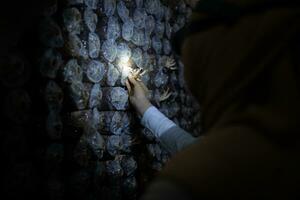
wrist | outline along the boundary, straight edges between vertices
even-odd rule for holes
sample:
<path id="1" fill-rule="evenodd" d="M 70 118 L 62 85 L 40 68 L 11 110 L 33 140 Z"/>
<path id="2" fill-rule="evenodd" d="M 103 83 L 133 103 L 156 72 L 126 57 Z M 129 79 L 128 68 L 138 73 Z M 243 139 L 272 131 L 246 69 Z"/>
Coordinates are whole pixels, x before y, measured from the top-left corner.
<path id="1" fill-rule="evenodd" d="M 144 114 L 148 109 L 148 107 L 149 109 L 152 105 L 149 100 L 144 100 L 146 101 L 142 101 L 142 102 L 136 109 L 138 113 L 138 115 L 143 116 Z"/>

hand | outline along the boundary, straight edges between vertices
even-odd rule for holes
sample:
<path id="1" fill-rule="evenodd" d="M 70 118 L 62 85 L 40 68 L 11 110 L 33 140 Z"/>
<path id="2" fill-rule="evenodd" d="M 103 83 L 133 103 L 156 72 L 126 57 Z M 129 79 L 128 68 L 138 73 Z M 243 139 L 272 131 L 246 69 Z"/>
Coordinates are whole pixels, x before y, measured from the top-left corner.
<path id="1" fill-rule="evenodd" d="M 128 77 L 128 79 L 126 81 L 126 86 L 128 90 L 129 94 L 129 98 L 130 102 L 140 116 L 144 116 L 143 115 L 148 108 L 152 106 L 150 102 L 147 97 L 149 92 L 147 88 L 143 83 L 142 81 L 138 81 L 133 77 Z"/>

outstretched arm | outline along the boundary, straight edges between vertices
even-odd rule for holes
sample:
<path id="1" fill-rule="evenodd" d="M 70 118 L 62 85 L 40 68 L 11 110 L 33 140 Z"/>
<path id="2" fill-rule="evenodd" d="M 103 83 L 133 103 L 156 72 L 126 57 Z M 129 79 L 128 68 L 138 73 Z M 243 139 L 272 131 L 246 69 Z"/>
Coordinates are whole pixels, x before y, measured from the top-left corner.
<path id="1" fill-rule="evenodd" d="M 126 83 L 130 96 L 129 98 L 132 105 L 136 110 L 139 115 L 142 116 L 142 122 L 141 120 L 142 125 L 149 129 L 167 150 L 173 155 L 178 152 L 182 150 L 196 141 L 197 139 L 192 136 L 188 133 L 179 127 L 172 121 L 169 119 L 156 108 L 151 104 L 147 97 L 148 90 L 145 85 L 141 82 L 136 80 L 130 76 Z"/>

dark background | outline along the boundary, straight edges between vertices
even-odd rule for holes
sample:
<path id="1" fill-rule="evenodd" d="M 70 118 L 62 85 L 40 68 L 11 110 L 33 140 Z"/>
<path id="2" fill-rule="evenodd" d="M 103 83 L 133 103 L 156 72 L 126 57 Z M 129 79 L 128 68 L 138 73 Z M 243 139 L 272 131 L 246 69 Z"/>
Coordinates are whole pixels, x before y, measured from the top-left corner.
<path id="1" fill-rule="evenodd" d="M 1 198 L 6 199 L 11 199 L 31 197 L 42 198 L 44 194 L 43 187 L 43 161 L 43 148 L 46 142 L 43 128 L 44 118 L 43 119 L 44 107 L 41 97 L 42 90 L 39 85 L 39 79 L 38 70 L 35 70 L 35 61 L 38 50 L 37 31 L 41 11 L 45 3 L 41 1 L 26 1 L 16 0 L 3 2 L 0 8 L 0 76 L 1 80 L 0 87 L 1 94 L 0 103 L 1 107 L 0 118 L 1 156 Z M 23 70 L 18 70 L 21 73 L 8 79 L 13 83 L 17 84 L 7 85 L 5 81 L 10 73 L 10 70 L 14 70 L 11 65 L 10 58 L 15 55 L 25 59 L 25 64 Z M 25 93 L 29 95 L 30 101 L 19 99 L 22 103 L 8 102 L 7 96 L 15 92 Z"/>

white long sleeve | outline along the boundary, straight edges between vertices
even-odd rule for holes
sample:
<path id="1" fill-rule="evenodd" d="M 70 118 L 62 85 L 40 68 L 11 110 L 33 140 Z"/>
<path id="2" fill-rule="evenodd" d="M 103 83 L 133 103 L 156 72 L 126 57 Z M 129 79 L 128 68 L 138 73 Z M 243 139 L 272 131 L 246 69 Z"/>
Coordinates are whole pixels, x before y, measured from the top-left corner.
<path id="1" fill-rule="evenodd" d="M 142 122 L 141 120 L 142 125 L 149 129 L 155 136 L 155 137 L 160 138 L 162 135 L 164 133 L 171 128 L 176 126 L 176 124 L 159 111 L 156 107 L 152 106 L 147 109 L 142 118 Z"/>
<path id="2" fill-rule="evenodd" d="M 143 116 L 141 121 L 142 125 L 149 129 L 161 143 L 169 152 L 173 155 L 187 147 L 197 141 L 197 138 L 194 137 L 179 127 L 172 121 L 169 119 L 156 108 L 152 105 L 151 107 L 147 109 Z"/>

